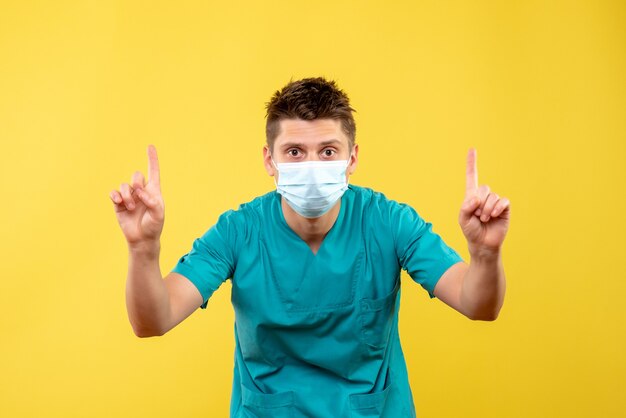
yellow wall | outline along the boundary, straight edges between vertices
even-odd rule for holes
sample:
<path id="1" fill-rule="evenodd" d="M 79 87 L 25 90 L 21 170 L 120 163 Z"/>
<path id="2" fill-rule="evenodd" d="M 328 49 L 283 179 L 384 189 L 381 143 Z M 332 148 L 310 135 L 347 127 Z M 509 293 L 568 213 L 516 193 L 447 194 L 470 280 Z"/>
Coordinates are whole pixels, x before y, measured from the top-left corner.
<path id="1" fill-rule="evenodd" d="M 272 2 L 0 1 L 0 216 L 2 271 L 0 282 L 0 417 L 223 417 L 228 415 L 233 368 L 234 320 L 228 281 L 214 294 L 206 311 L 199 310 L 164 337 L 140 339 L 133 334 L 125 309 L 126 246 L 108 195 L 137 170 L 147 171 L 147 144 L 157 145 L 166 213 L 160 263 L 164 275 L 221 213 L 275 187 L 263 169 L 264 103 L 291 78 L 323 75 L 336 80 L 348 93 L 356 110 L 360 165 L 351 181 L 411 204 L 469 262 L 466 243 L 456 220 L 465 188 L 465 159 L 468 147 L 477 147 L 479 182 L 511 200 L 512 222 L 503 250 L 508 294 L 497 322 L 472 322 L 405 279 L 400 316 L 400 331 L 419 417 L 624 417 L 626 377 L 626 270 L 624 266 L 626 149 L 626 6 L 623 1 L 581 1 L 465 2 Z"/>

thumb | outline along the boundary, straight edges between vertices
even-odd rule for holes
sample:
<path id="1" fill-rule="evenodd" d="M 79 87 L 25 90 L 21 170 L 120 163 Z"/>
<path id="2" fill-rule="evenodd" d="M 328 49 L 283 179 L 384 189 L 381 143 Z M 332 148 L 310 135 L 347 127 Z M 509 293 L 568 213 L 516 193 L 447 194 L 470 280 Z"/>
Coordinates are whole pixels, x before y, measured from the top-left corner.
<path id="1" fill-rule="evenodd" d="M 461 208 L 459 219 L 462 223 L 467 223 L 473 216 L 474 211 L 480 206 L 480 198 L 476 195 L 469 195 L 464 201 Z"/>
<path id="2" fill-rule="evenodd" d="M 137 195 L 142 202 L 149 208 L 153 209 L 156 207 L 156 203 L 155 199 L 146 192 L 145 189 L 136 189 L 137 193 Z"/>

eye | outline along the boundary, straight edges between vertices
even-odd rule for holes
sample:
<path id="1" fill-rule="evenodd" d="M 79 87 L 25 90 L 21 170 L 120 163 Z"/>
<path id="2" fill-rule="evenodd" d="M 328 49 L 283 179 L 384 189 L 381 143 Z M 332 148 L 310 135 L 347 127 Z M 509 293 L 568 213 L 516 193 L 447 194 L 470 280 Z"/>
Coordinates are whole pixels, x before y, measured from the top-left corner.
<path id="1" fill-rule="evenodd" d="M 336 151 L 332 149 L 328 148 L 324 150 L 323 151 L 323 155 L 326 157 L 331 157 L 335 155 L 336 153 Z"/>
<path id="2" fill-rule="evenodd" d="M 297 157 L 299 154 L 299 150 L 294 148 L 287 151 L 287 153 L 292 157 Z"/>

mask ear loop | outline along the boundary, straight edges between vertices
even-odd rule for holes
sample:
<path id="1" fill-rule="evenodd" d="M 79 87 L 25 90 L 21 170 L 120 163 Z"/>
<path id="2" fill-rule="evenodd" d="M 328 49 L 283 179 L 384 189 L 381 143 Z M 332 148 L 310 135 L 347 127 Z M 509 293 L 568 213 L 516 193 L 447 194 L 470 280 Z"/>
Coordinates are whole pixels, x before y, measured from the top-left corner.
<path id="1" fill-rule="evenodd" d="M 352 154 L 352 150 L 348 158 L 346 166 L 346 174 L 349 166 L 350 166 Z M 347 185 L 349 183 L 349 179 L 347 179 L 346 182 Z"/>
<path id="2" fill-rule="evenodd" d="M 277 166 L 277 165 L 273 159 L 273 157 L 271 153 L 270 152 L 270 157 L 273 165 L 276 170 L 276 171 L 280 172 Z M 274 180 L 275 185 L 277 188 L 278 190 L 278 185 L 276 179 L 276 175 L 272 176 Z"/>

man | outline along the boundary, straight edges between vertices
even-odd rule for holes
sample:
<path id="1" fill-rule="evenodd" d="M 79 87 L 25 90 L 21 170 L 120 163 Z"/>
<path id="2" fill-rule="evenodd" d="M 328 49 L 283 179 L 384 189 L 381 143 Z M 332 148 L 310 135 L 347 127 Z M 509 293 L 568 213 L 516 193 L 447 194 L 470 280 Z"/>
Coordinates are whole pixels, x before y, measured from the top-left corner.
<path id="1" fill-rule="evenodd" d="M 474 320 L 496 320 L 504 299 L 505 281 L 500 250 L 509 225 L 510 201 L 491 192 L 488 186 L 477 187 L 476 150 L 468 151 L 466 194 L 457 219 L 468 242 L 471 261 L 469 265 L 408 205 L 396 202 L 370 189 L 347 184 L 359 161 L 354 121 L 347 95 L 332 82 L 319 77 L 290 82 L 267 103 L 267 143 L 263 149 L 265 170 L 274 178 L 278 189 L 222 214 L 162 281 L 158 259 L 165 207 L 160 193 L 158 160 L 155 148 L 149 145 L 149 182 L 138 171 L 133 175 L 132 186 L 126 183 L 111 194 L 119 222 L 127 240 L 130 256 L 126 298 L 130 322 L 136 335 L 143 337 L 163 335 L 200 307 L 205 308 L 212 293 L 228 278 L 232 281 L 232 301 L 235 312 L 235 363 L 230 412 L 231 417 L 346 417 L 350 416 L 415 417 L 415 410 L 398 333 L 398 315 L 400 296 L 400 273 L 402 268 L 434 297 Z"/>

